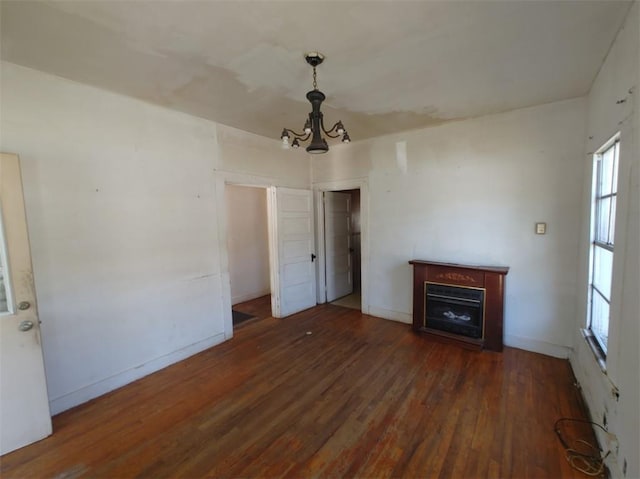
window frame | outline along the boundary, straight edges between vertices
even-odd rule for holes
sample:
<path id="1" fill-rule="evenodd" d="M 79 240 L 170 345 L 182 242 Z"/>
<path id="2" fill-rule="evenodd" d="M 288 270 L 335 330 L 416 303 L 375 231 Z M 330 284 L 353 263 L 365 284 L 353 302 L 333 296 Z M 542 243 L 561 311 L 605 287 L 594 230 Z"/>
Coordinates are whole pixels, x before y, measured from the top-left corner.
<path id="1" fill-rule="evenodd" d="M 605 368 L 608 346 L 608 337 L 610 328 L 611 294 L 611 285 L 613 274 L 613 264 L 615 253 L 615 231 L 618 189 L 618 180 L 620 153 L 620 133 L 618 132 L 598 149 L 593 155 L 592 187 L 591 192 L 591 213 L 590 220 L 591 230 L 590 245 L 587 316 L 585 336 L 603 369 Z M 596 276 L 602 266 L 596 262 L 598 248 L 611 253 L 611 265 L 606 273 L 609 281 L 609 292 L 608 297 L 598 283 Z M 611 168 L 609 172 L 611 182 L 608 186 L 608 193 L 603 193 L 603 160 L 608 152 L 613 149 L 613 156 Z M 608 305 L 606 317 L 595 318 L 595 297 L 601 298 Z M 601 321 L 606 320 L 606 338 L 601 335 L 602 327 L 594 328 L 594 320 Z M 606 238 L 601 237 L 603 218 L 606 223 Z M 604 219 L 601 210 L 607 202 L 609 210 Z"/>

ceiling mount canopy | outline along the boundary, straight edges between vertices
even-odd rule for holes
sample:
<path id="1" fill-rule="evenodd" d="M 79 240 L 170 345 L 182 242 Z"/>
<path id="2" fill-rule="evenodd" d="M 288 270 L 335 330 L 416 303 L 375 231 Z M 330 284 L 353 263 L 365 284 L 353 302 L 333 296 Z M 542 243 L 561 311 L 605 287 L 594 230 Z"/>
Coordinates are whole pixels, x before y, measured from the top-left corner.
<path id="1" fill-rule="evenodd" d="M 313 69 L 313 90 L 309 91 L 306 96 L 312 107 L 303 129 L 303 133 L 299 133 L 284 127 L 281 137 L 283 144 L 288 146 L 291 138 L 293 136 L 292 148 L 300 148 L 300 142 L 304 142 L 311 138 L 311 142 L 306 148 L 307 152 L 314 154 L 326 153 L 329 149 L 327 142 L 322 133 L 331 138 L 335 138 L 342 137 L 341 141 L 344 143 L 350 143 L 350 138 L 341 121 L 336 122 L 329 130 L 325 129 L 323 119 L 323 114 L 320 110 L 322 102 L 327 98 L 317 87 L 316 67 L 324 61 L 324 55 L 317 52 L 305 53 L 305 60 Z"/>

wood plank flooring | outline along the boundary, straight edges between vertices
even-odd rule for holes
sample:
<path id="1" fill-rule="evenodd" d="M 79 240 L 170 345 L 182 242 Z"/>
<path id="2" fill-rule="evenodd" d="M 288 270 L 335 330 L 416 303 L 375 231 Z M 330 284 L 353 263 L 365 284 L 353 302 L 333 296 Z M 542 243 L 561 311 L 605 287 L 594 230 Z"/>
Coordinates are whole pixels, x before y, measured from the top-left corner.
<path id="1" fill-rule="evenodd" d="M 585 417 L 568 362 L 507 347 L 503 353 L 474 352 L 413 335 L 409 326 L 364 315 L 358 311 L 326 304 L 284 319 L 270 318 L 268 298 L 235 307 L 262 318 L 239 325 L 232 340 L 53 418 L 54 434 L 47 439 L 2 457 L 0 468 L 2 478 L 25 477 L 153 477 L 430 477 L 453 478 L 500 477 L 537 478 L 586 477 L 569 466 L 552 427 L 559 417 Z"/>

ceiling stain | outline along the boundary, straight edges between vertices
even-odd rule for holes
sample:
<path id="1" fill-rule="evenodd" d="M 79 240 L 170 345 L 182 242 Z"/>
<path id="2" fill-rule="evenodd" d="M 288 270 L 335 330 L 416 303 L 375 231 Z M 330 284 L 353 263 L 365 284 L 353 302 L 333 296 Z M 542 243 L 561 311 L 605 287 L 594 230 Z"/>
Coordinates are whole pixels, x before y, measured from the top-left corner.
<path id="1" fill-rule="evenodd" d="M 302 56 L 307 51 L 321 51 L 328 58 L 317 70 L 319 87 L 328 97 L 322 107 L 328 127 L 341 119 L 353 141 L 585 95 L 632 3 L 624 1 L 504 2 L 467 1 L 455 2 L 403 2 L 400 9 L 397 2 L 346 2 L 338 8 L 319 8 L 320 1 L 218 2 L 162 2 L 138 1 L 46 2 L 0 1 L 3 60 L 139 99 L 277 140 L 283 127 L 300 130 L 311 108 L 304 95 L 312 88 L 312 73 Z M 304 22 L 312 14 L 317 22 Z"/>

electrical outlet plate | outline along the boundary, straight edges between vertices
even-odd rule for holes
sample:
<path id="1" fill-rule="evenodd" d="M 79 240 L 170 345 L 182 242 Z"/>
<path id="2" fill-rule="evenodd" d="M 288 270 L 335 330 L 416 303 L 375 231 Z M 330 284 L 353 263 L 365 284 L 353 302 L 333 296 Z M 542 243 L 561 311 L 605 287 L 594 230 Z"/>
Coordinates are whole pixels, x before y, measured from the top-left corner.
<path id="1" fill-rule="evenodd" d="M 541 235 L 546 234 L 546 223 L 542 222 L 538 222 L 535 224 L 535 228 L 536 234 L 540 234 Z"/>

